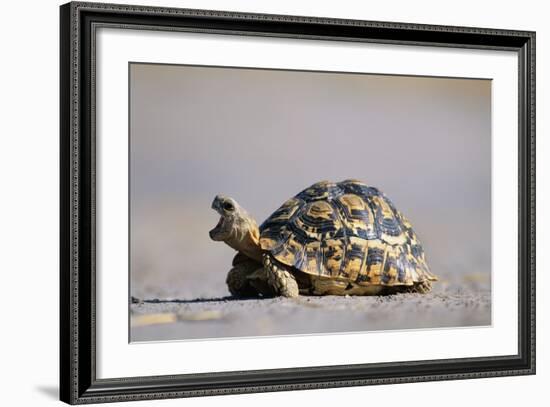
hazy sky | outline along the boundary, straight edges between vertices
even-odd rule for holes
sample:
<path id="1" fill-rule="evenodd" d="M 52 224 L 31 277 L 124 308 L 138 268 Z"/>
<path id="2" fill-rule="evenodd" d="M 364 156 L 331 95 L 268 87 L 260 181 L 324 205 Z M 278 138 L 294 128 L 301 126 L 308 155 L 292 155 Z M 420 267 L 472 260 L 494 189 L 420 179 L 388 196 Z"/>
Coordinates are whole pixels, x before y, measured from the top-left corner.
<path id="1" fill-rule="evenodd" d="M 314 182 L 325 179 L 336 181 L 355 177 L 384 191 L 411 221 L 424 244 L 434 273 L 444 274 L 464 272 L 473 269 L 490 273 L 491 143 L 491 81 L 477 80 L 202 67 L 132 64 L 130 93 L 131 225 L 132 282 L 136 286 L 172 278 L 189 287 L 201 283 L 206 272 L 222 285 L 233 254 L 230 249 L 209 240 L 208 233 L 219 217 L 209 208 L 213 197 L 220 192 L 233 197 L 261 222 L 286 200 Z"/>

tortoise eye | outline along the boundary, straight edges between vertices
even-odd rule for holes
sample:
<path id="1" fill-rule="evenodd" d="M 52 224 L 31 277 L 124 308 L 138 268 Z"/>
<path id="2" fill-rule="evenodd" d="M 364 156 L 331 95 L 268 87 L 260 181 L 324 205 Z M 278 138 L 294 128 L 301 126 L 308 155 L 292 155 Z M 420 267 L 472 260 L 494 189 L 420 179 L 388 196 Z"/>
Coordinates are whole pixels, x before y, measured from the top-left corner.
<path id="1" fill-rule="evenodd" d="M 234 209 L 234 205 L 232 203 L 228 202 L 224 202 L 223 205 L 223 209 L 227 211 L 233 211 Z"/>

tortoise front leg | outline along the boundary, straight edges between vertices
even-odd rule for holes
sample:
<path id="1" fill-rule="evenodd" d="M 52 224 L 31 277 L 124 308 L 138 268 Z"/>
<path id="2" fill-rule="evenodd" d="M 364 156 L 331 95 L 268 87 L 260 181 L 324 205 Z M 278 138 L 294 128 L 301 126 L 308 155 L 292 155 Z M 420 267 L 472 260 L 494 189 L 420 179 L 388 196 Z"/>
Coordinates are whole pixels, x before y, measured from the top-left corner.
<path id="1" fill-rule="evenodd" d="M 267 282 L 267 275 L 263 266 L 259 263 L 247 257 L 241 253 L 238 253 L 233 260 L 233 267 L 228 273 L 226 280 L 228 288 L 231 294 L 236 297 L 256 297 L 260 295 L 265 296 L 272 296 L 276 294 Z"/>
<path id="2" fill-rule="evenodd" d="M 241 266 L 236 266 L 231 269 L 228 273 L 226 278 L 226 282 L 228 289 L 232 296 L 237 297 L 251 297 L 258 296 L 259 293 L 250 285 L 247 276 L 254 271 Z"/>
<path id="3" fill-rule="evenodd" d="M 264 267 L 267 275 L 267 282 L 273 289 L 276 295 L 280 295 L 286 297 L 299 297 L 299 288 L 296 279 L 283 265 L 277 264 L 273 261 L 269 255 L 265 254 L 263 258 Z"/>
<path id="4" fill-rule="evenodd" d="M 234 258 L 232 263 L 233 267 L 228 273 L 226 279 L 226 283 L 231 294 L 236 297 L 251 297 L 258 296 L 258 291 L 250 284 L 249 277 L 257 268 L 262 266 L 257 262 L 256 262 L 239 252 Z"/>

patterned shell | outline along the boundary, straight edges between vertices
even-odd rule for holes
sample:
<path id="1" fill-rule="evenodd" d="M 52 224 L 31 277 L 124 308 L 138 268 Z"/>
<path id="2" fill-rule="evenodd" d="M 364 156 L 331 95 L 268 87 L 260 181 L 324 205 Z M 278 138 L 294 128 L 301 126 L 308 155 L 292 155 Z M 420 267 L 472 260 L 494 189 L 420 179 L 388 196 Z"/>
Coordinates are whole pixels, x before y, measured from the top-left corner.
<path id="1" fill-rule="evenodd" d="M 349 281 L 362 285 L 411 285 L 418 282 L 437 279 L 429 270 L 423 249 L 409 222 L 381 191 L 355 180 L 348 180 L 338 183 L 324 181 L 314 184 L 287 201 L 260 226 L 260 242 L 262 249 L 270 253 L 278 261 L 313 276 Z"/>

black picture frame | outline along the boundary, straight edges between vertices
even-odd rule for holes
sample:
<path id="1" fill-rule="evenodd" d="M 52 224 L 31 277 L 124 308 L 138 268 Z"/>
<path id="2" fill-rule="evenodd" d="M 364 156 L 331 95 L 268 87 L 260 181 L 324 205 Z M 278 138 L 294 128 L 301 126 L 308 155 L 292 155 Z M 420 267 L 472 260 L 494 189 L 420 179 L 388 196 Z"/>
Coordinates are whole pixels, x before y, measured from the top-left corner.
<path id="1" fill-rule="evenodd" d="M 535 32 L 524 31 L 321 18 L 121 5 L 74 2 L 60 6 L 60 188 L 60 397 L 63 402 L 75 404 L 305 389 L 531 374 L 535 374 Z M 495 50 L 511 50 L 517 52 L 519 63 L 519 184 L 518 287 L 519 321 L 518 354 L 504 356 L 297 368 L 103 379 L 96 378 L 95 305 L 96 298 L 95 275 L 95 72 L 94 37 L 96 27 L 109 25 L 131 29 L 168 30 L 342 41 L 350 41 Z"/>

